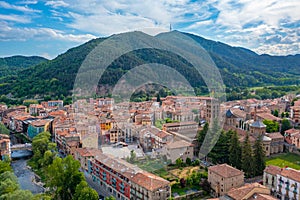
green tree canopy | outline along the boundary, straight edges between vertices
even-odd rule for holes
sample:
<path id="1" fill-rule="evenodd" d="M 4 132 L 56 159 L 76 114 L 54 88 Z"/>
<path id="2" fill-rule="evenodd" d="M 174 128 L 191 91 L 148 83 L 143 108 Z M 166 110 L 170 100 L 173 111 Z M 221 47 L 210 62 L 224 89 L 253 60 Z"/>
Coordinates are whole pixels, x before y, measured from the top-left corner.
<path id="1" fill-rule="evenodd" d="M 10 132 L 1 121 L 0 123 L 0 134 L 4 134 L 9 135 L 10 133 Z"/>
<path id="2" fill-rule="evenodd" d="M 80 184 L 77 185 L 76 188 L 75 194 L 73 199 L 76 200 L 97 200 L 99 199 L 98 194 L 95 190 L 89 187 L 86 181 L 81 181 Z"/>
<path id="3" fill-rule="evenodd" d="M 254 156 L 255 170 L 255 174 L 256 176 L 264 174 L 263 173 L 264 168 L 265 170 L 266 164 L 265 157 L 265 153 L 262 142 L 262 137 L 260 137 L 255 141 L 254 148 Z"/>
<path id="4" fill-rule="evenodd" d="M 249 137 L 249 135 L 247 134 L 243 143 L 242 154 L 242 169 L 244 172 L 246 177 L 253 177 L 253 176 L 255 172 L 255 168 L 254 164 L 253 153 L 250 142 Z"/>
<path id="5" fill-rule="evenodd" d="M 176 160 L 176 164 L 178 167 L 182 167 L 183 163 L 183 162 L 182 158 L 177 158 Z"/>
<path id="6" fill-rule="evenodd" d="M 51 200 L 52 199 L 51 196 L 50 196 L 47 194 L 38 194 L 34 195 L 35 196 L 31 199 L 34 200 Z"/>
<path id="7" fill-rule="evenodd" d="M 17 178 L 12 172 L 8 171 L 6 171 L 0 175 L 0 196 L 4 195 L 5 194 L 11 193 L 19 189 L 19 186 Z"/>
<path id="8" fill-rule="evenodd" d="M 229 164 L 238 169 L 241 169 L 241 165 L 242 151 L 240 142 L 236 131 L 234 131 L 232 135 L 230 140 L 229 153 Z"/>
<path id="9" fill-rule="evenodd" d="M 203 143 L 204 140 L 207 133 L 209 129 L 209 124 L 207 123 L 206 122 L 203 128 L 203 129 L 198 132 L 198 137 L 199 149 Z"/>
<path id="10" fill-rule="evenodd" d="M 113 197 L 111 196 L 109 197 L 105 197 L 105 200 L 117 200 Z"/>
<path id="11" fill-rule="evenodd" d="M 54 155 L 55 157 L 56 144 L 51 142 L 50 140 L 51 134 L 48 132 L 41 132 L 33 138 L 32 143 L 33 156 L 30 162 L 30 165 L 35 169 L 39 169 L 48 165 L 45 164 L 50 164 L 51 158 L 53 159 Z M 45 159 L 47 160 L 45 163 Z M 43 154 L 47 153 L 46 154 L 46 155 Z"/>
<path id="12" fill-rule="evenodd" d="M 10 162 L 8 161 L 4 161 L 0 160 L 0 174 L 4 173 L 4 172 L 8 171 L 12 172 L 13 171 L 10 165 Z"/>
<path id="13" fill-rule="evenodd" d="M 32 200 L 33 198 L 33 194 L 28 190 L 15 190 L 14 192 L 10 193 L 7 194 L 2 197 L 1 195 L 0 199 L 2 198 L 8 200 Z M 40 198 L 39 200 L 41 200 Z"/>
<path id="14" fill-rule="evenodd" d="M 222 131 L 219 137 L 217 142 L 211 151 L 208 155 L 208 157 L 210 157 L 214 163 L 228 163 L 229 161 L 229 151 L 230 139 L 233 132 L 231 131 L 227 131 L 229 132 Z"/>
<path id="15" fill-rule="evenodd" d="M 285 131 L 291 128 L 292 128 L 292 126 L 289 120 L 287 119 L 283 119 L 282 121 L 281 128 L 281 132 L 280 130 L 281 134 L 284 134 Z"/>
<path id="16" fill-rule="evenodd" d="M 46 174 L 47 179 L 46 180 L 46 185 L 51 188 L 49 189 L 55 193 L 56 198 L 67 200 L 71 200 L 72 199 L 74 194 L 75 194 L 76 187 L 80 182 L 84 180 L 84 178 L 83 173 L 79 171 L 80 165 L 81 164 L 70 155 L 69 155 L 63 159 L 61 158 L 56 157 L 51 165 L 49 165 Z"/>
<path id="17" fill-rule="evenodd" d="M 279 123 L 275 121 L 271 120 L 265 120 L 267 119 L 263 120 L 263 122 L 266 126 L 266 132 L 269 133 L 278 132 L 279 130 Z"/>

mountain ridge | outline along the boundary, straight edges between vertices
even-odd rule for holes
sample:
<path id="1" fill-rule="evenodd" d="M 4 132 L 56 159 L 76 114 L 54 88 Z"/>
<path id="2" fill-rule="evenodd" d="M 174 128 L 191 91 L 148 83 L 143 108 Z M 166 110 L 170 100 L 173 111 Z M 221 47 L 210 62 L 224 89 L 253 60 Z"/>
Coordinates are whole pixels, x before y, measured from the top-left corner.
<path id="1" fill-rule="evenodd" d="M 227 44 L 206 39 L 202 37 L 188 33 L 182 33 L 193 39 L 207 51 L 219 69 L 225 84 L 228 87 L 247 87 L 269 85 L 284 85 L 299 84 L 300 66 L 300 54 L 285 56 L 259 55 L 248 49 L 241 47 L 234 47 Z M 17 97 L 32 97 L 49 95 L 51 96 L 70 95 L 77 71 L 87 55 L 99 44 L 108 38 L 97 38 L 89 41 L 81 45 L 72 48 L 52 59 L 27 68 L 22 70 L 10 78 L 0 78 L 0 94 L 6 94 L 11 93 Z M 99 86 L 107 86 L 108 89 L 101 90 L 107 95 L 117 80 L 125 73 L 133 67 L 148 62 L 155 62 L 174 66 L 189 78 L 193 87 L 199 89 L 201 94 L 206 91 L 203 80 L 200 80 L 194 75 L 188 62 L 169 52 L 154 50 L 139 50 L 123 56 L 113 62 L 104 75 L 103 81 Z M 171 32 L 161 34 L 173 34 Z M 160 33 L 155 37 L 159 38 Z"/>

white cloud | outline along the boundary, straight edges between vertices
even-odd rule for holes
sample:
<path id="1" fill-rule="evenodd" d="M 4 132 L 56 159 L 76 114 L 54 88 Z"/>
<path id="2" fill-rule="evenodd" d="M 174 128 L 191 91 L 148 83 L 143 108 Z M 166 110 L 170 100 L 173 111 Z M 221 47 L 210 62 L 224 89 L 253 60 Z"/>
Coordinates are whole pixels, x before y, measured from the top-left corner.
<path id="1" fill-rule="evenodd" d="M 56 0 L 54 1 L 48 1 L 44 4 L 50 6 L 51 6 L 55 8 L 61 7 L 65 7 L 69 6 L 69 4 L 61 0 Z"/>
<path id="2" fill-rule="evenodd" d="M 31 21 L 30 19 L 24 16 L 16 15 L 10 14 L 12 15 L 6 15 L 0 14 L 0 20 L 10 21 L 14 22 L 23 23 L 30 23 Z"/>
<path id="3" fill-rule="evenodd" d="M 40 12 L 39 10 L 35 10 L 30 8 L 26 6 L 18 6 L 11 4 L 8 3 L 4 1 L 0 1 L 0 7 L 7 9 L 18 10 L 16 11 L 27 12 Z"/>
<path id="4" fill-rule="evenodd" d="M 299 1 L 293 0 L 287 0 L 283 1 L 277 0 L 238 0 L 234 1 L 230 0 L 208 0 L 207 4 L 217 9 L 218 13 L 217 17 L 214 23 L 210 24 L 203 24 L 199 21 L 194 23 L 185 29 L 185 30 L 197 33 L 207 33 L 205 29 L 214 30 L 211 34 L 212 38 L 221 40 L 223 42 L 248 48 L 255 50 L 259 53 L 266 53 L 276 55 L 294 54 L 299 53 L 299 45 L 295 44 L 299 43 L 300 17 L 299 13 L 300 7 Z"/>
<path id="5" fill-rule="evenodd" d="M 36 4 L 39 2 L 36 0 L 23 0 L 25 1 L 20 1 L 16 3 L 19 4 L 26 4 L 27 5 L 32 4 Z"/>
<path id="6" fill-rule="evenodd" d="M 81 31 L 87 31 L 100 35 L 109 35 L 126 31 L 139 30 L 145 28 L 154 28 L 169 29 L 169 24 L 185 23 L 200 20 L 204 20 L 209 16 L 205 11 L 204 13 L 205 7 L 201 3 L 195 2 L 193 3 L 187 0 L 168 0 L 158 1 L 146 0 L 142 1 L 130 0 L 120 0 L 102 1 L 88 0 L 84 1 L 76 0 L 64 0 L 69 6 L 72 22 L 68 26 Z M 189 17 L 185 17 L 185 14 L 189 14 Z"/>
<path id="7" fill-rule="evenodd" d="M 0 23 L 0 41 L 20 41 L 33 40 L 31 39 L 38 40 L 54 40 L 67 41 L 81 43 L 85 42 L 91 39 L 92 39 L 96 37 L 90 34 L 72 34 L 66 33 L 62 31 L 57 30 L 48 28 L 23 28 L 11 27 L 6 23 Z"/>
<path id="8" fill-rule="evenodd" d="M 290 54 L 299 53 L 299 44 L 300 26 L 300 16 L 298 13 L 300 9 L 300 3 L 296 0 L 214 0 L 193 1 L 189 0 L 163 0 L 159 1 L 147 0 L 140 1 L 130 0 L 50 0 L 44 2 L 49 8 L 55 21 L 81 33 L 90 33 L 95 35 L 106 36 L 117 33 L 135 30 L 147 30 L 155 34 L 158 32 L 168 30 L 170 22 L 173 28 L 202 35 L 207 38 L 227 43 L 231 45 L 235 45 L 253 49 L 260 53 L 280 54 L 285 55 L 290 50 Z M 35 37 L 49 35 L 60 40 L 76 40 L 80 41 L 84 38 L 91 38 L 92 35 L 85 34 L 75 35 L 77 34 L 50 29 L 32 28 L 27 30 L 22 29 L 25 33 L 34 31 Z M 0 20 L 12 21 L 22 23 L 28 23 L 31 19 L 22 19 L 18 16 L 8 15 L 0 15 Z M 16 6 L 0 0 L 0 7 L 6 7 L 6 9 L 18 9 L 26 12 L 33 9 L 26 6 Z M 23 2 L 36 3 L 36 0 L 19 0 Z M 10 27 L 15 30 L 17 28 Z"/>

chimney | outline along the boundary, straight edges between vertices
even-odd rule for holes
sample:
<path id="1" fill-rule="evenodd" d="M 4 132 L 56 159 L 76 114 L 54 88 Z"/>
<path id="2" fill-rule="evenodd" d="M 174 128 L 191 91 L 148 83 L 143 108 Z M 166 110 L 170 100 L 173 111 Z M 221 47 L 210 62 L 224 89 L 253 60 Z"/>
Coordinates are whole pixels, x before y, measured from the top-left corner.
<path id="1" fill-rule="evenodd" d="M 254 121 L 258 120 L 257 119 L 257 107 L 255 105 L 254 112 Z"/>

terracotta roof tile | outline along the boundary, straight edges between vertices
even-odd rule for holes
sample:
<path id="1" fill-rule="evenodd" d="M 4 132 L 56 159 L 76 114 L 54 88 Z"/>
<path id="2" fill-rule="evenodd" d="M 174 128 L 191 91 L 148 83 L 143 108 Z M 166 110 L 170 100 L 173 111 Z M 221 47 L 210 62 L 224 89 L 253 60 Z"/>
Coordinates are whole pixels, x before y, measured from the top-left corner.
<path id="1" fill-rule="evenodd" d="M 283 176 L 299 182 L 300 182 L 300 171 L 298 170 L 297 170 L 290 168 L 283 168 L 281 172 L 282 177 Z"/>
<path id="2" fill-rule="evenodd" d="M 172 142 L 171 142 L 167 144 L 167 148 L 170 149 L 175 149 L 180 148 L 193 146 L 193 144 L 184 140 L 180 140 Z"/>
<path id="3" fill-rule="evenodd" d="M 247 184 L 241 187 L 237 188 L 233 188 L 229 191 L 227 195 L 231 197 L 233 199 L 237 200 L 241 200 L 245 198 L 245 196 L 249 195 L 250 192 L 254 192 L 253 190 L 256 188 L 261 188 L 265 189 L 266 193 L 269 194 L 271 194 L 270 193 L 269 189 L 265 186 L 261 185 L 258 183 L 254 183 L 250 184 Z"/>
<path id="4" fill-rule="evenodd" d="M 264 172 L 274 175 L 280 174 L 281 170 L 281 168 L 277 166 L 270 165 L 266 167 L 264 171 Z"/>
<path id="5" fill-rule="evenodd" d="M 276 132 L 274 133 L 267 133 L 266 135 L 271 138 L 274 139 L 282 139 L 283 141 L 284 137 L 285 136 L 282 136 L 280 132 Z"/>
<path id="6" fill-rule="evenodd" d="M 243 172 L 229 165 L 225 164 L 219 164 L 221 165 L 217 165 L 209 167 L 208 170 L 218 174 L 219 175 L 226 178 L 242 175 L 244 174 Z"/>
<path id="7" fill-rule="evenodd" d="M 166 186 L 170 184 L 170 182 L 162 178 L 150 173 L 146 172 L 139 172 L 141 173 L 137 173 L 132 179 L 132 183 L 133 182 L 147 189 L 147 190 L 154 191 L 158 189 Z"/>

